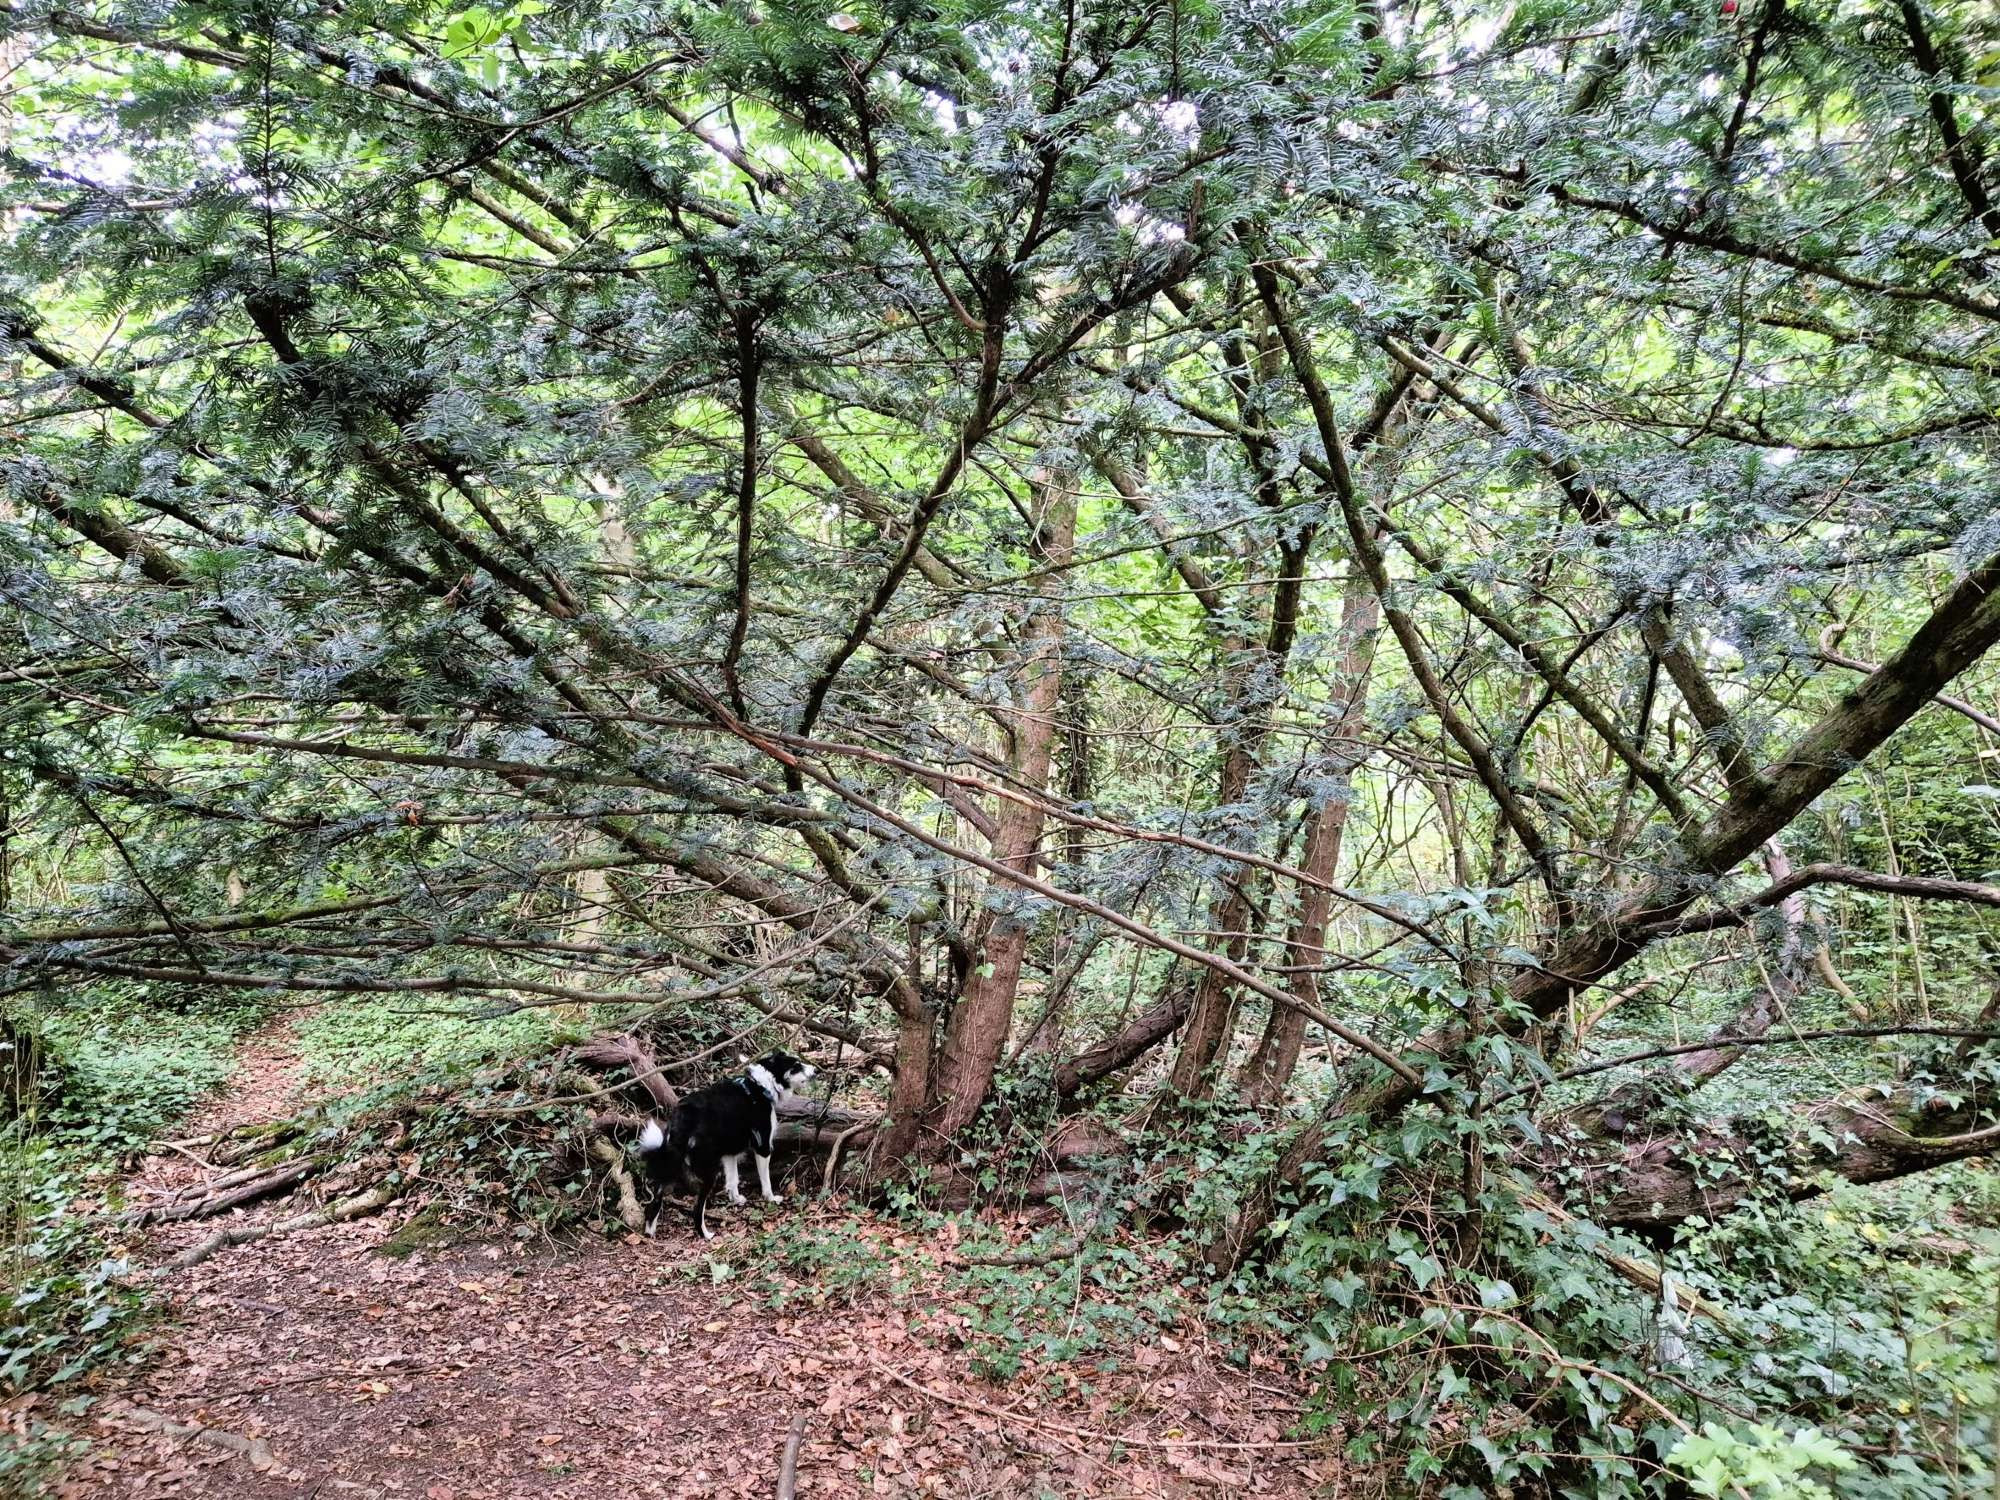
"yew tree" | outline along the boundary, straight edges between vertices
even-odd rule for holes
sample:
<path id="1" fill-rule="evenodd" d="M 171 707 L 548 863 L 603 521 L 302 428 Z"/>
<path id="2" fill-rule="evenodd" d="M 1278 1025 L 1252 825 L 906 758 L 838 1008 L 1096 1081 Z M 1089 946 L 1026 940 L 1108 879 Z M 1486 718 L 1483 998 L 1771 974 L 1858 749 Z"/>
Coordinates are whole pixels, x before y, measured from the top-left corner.
<path id="1" fill-rule="evenodd" d="M 739 1031 L 761 1016 L 883 1088 L 865 1169 L 877 1179 L 953 1164 L 1014 1078 L 1075 1109 L 1124 1084 L 1264 1112 L 1290 1141 L 1215 1252 L 1238 1257 L 1355 1127 L 1417 1109 L 1510 1119 L 1524 1162 L 1562 1124 L 1592 1166 L 1561 1189 L 1608 1223 L 1660 1228 L 1749 1194 L 1729 1119 L 1705 1125 L 1700 1152 L 1644 1123 L 1761 1047 L 1793 1045 L 1811 1005 L 1847 986 L 1823 950 L 1826 893 L 1867 890 L 1924 910 L 2000 908 L 1989 867 L 1921 871 L 1827 854 L 1831 798 L 1892 772 L 1984 788 L 1999 738 L 1988 655 L 2000 637 L 1999 13 L 1977 0 L 1446 3 L 894 0 L 837 11 L 784 0 L 471 6 L 262 0 L 44 5 L 8 10 L 0 540 L 0 782 L 15 859 L 43 872 L 0 902 L 6 985 L 195 984 L 319 1002 L 407 994 L 478 1017 L 529 1006 L 616 1007 Z M 1985 1052 L 1935 1042 L 1923 1088 L 1877 1053 L 1882 1089 L 1804 1109 L 1796 1188 L 1897 1175 L 1996 1145 Z M 1650 1072 L 1609 1070 L 1591 1031 L 1629 992 L 1722 952 L 1734 1013 Z M 1979 1031 L 1977 973 L 1953 976 L 1927 1026 Z M 1861 997 L 1827 1029 L 1909 1030 Z"/>

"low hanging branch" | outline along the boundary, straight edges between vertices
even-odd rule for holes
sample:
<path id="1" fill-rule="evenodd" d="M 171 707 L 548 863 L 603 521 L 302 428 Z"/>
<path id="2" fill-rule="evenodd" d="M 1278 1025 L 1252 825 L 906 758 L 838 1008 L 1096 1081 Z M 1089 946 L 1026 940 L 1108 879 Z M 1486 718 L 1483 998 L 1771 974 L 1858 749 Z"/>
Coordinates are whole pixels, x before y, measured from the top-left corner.
<path id="1" fill-rule="evenodd" d="M 795 1149 L 818 1149 L 831 1146 L 839 1137 L 876 1124 L 880 1117 L 826 1102 L 786 1094 L 777 1102 L 778 1128 L 774 1141 L 777 1147 Z M 628 1082 L 645 1090 L 658 1115 L 670 1115 L 681 1095 L 661 1077 L 663 1069 L 647 1046 L 634 1035 L 600 1036 L 578 1047 L 572 1055 L 580 1063 L 605 1070 L 626 1069 L 633 1075 Z M 596 1114 L 591 1121 L 593 1130 L 618 1139 L 637 1135 L 645 1117 L 616 1111 Z"/>
<path id="2" fill-rule="evenodd" d="M 1884 1025 L 1800 1030 L 1746 1037 L 1713 1037 L 1696 1042 L 1637 1051 L 1565 1069 L 1547 1081 L 1556 1082 L 1588 1076 L 1643 1062 L 1694 1055 L 1713 1049 L 1740 1049 L 1828 1040 L 1918 1036 L 1935 1036 L 1977 1041 L 2000 1040 L 2000 1030 L 1969 1027 L 1918 1025 Z M 1501 1097 L 1511 1097 L 1527 1090 L 1518 1088 Z"/>
<path id="3" fill-rule="evenodd" d="M 1757 911 L 1782 903 L 1786 898 L 1815 884 L 1832 884 L 1919 899 L 1942 900 L 2000 909 L 2000 886 L 1960 880 L 1891 874 L 1845 865 L 1818 863 L 1804 866 L 1741 902 L 1724 909 L 1635 928 L 1636 938 L 1647 941 L 1698 934 L 1724 927 L 1745 925 Z"/>

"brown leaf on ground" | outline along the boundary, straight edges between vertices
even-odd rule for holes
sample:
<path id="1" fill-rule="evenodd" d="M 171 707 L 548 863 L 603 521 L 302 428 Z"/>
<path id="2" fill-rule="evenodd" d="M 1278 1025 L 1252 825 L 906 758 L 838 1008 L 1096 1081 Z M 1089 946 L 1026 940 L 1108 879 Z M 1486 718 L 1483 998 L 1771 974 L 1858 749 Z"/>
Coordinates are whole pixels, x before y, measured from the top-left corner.
<path id="1" fill-rule="evenodd" d="M 379 1216 L 253 1242 L 158 1284 L 171 1303 L 158 1355 L 136 1373 L 101 1379 L 83 1432 L 94 1448 L 60 1483 L 61 1500 L 267 1500 L 308 1495 L 355 1500 L 688 1500 L 771 1494 L 792 1416 L 810 1416 L 799 1456 L 798 1496 L 1017 1496 L 1043 1490 L 1067 1497 L 1309 1496 L 1330 1493 L 1340 1472 L 1331 1447 L 1285 1441 L 1270 1418 L 1275 1367 L 1260 1363 L 1255 1383 L 1186 1328 L 1099 1363 L 1024 1372 L 1008 1387 L 977 1379 L 947 1288 L 949 1243 L 928 1244 L 901 1225 L 880 1225 L 879 1243 L 897 1250 L 910 1276 L 847 1307 L 775 1311 L 738 1281 L 711 1284 L 710 1255 L 743 1271 L 753 1243 L 733 1224 L 711 1247 L 686 1237 L 592 1242 L 571 1250 L 507 1240 L 390 1257 L 378 1253 L 392 1226 Z M 294 1062 L 282 1027 L 247 1048 L 241 1082 L 189 1127 L 190 1137 L 291 1112 Z M 210 1226 L 164 1225 L 135 1245 L 135 1263 L 158 1264 Z M 171 1154 L 147 1161 L 138 1184 L 155 1190 L 200 1180 L 201 1166 Z M 795 1202 L 779 1212 L 805 1234 L 817 1211 Z M 245 1209 L 246 1223 L 289 1211 L 279 1203 Z M 230 1436 L 195 1444 L 189 1431 Z"/>

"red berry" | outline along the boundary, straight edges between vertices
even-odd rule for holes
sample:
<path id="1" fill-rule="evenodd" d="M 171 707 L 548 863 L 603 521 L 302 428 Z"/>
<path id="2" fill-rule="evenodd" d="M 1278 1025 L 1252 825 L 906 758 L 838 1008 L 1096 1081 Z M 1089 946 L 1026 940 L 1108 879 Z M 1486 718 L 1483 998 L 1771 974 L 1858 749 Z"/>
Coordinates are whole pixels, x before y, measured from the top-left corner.
<path id="1" fill-rule="evenodd" d="M 1720 9 L 1723 16 L 1733 16 L 1737 13 L 1738 5 L 1738 0 L 1723 0 Z"/>

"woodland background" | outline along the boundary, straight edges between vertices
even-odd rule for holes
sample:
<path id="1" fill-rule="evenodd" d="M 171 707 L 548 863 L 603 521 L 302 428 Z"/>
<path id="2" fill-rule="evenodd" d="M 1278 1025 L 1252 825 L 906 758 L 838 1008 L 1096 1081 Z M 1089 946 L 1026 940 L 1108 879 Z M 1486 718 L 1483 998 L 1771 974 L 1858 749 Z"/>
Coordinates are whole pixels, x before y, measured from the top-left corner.
<path id="1" fill-rule="evenodd" d="M 327 1207 L 574 1233 L 618 1218 L 619 1149 L 638 1113 L 780 1041 L 826 1069 L 830 1093 L 789 1113 L 794 1195 L 834 1189 L 907 1226 L 1062 1204 L 1004 1281 L 1015 1338 L 1035 1341 L 1051 1265 L 1073 1260 L 1142 1316 L 1148 1276 L 1179 1286 L 1217 1325 L 1282 1339 L 1353 1454 L 1417 1493 L 1975 1495 L 1994 1483 L 2000 1226 L 2000 673 L 2000 14 L 1978 0 L 1296 0 L 577 4 L 263 0 L 51 6 L 6 9 L 0 339 L 0 954 L 12 1251 L 0 1380 L 57 1392 L 136 1355 L 144 1296 L 106 1249 L 120 1168 L 229 1074 L 238 1037 L 281 1022 L 302 1049 L 310 1106 L 257 1141 L 260 1194 L 340 1182 Z M 423 1195 L 386 1141 L 454 1166 Z M 1151 1270 L 1105 1281 L 1105 1247 L 1138 1243 Z M 46 1432 L 0 1460 L 25 1475 L 47 1460 Z"/>

